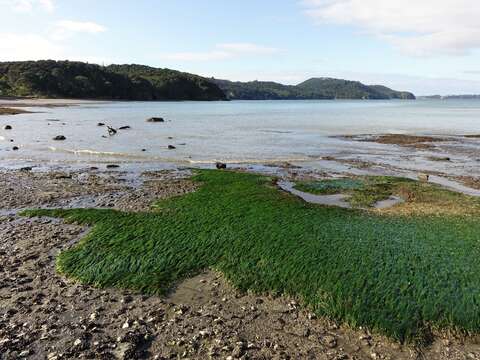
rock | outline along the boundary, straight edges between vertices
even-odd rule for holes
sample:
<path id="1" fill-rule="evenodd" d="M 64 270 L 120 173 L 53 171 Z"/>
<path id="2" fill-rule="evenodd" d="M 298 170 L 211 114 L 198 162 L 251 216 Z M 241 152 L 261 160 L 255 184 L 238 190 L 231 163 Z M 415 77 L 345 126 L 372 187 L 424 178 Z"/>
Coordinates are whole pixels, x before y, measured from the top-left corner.
<path id="1" fill-rule="evenodd" d="M 152 117 L 148 119 L 145 121 L 152 123 L 165 122 L 165 120 L 163 118 L 159 117 Z"/>
<path id="2" fill-rule="evenodd" d="M 11 149 L 15 151 L 19 150 L 19 147 L 15 146 Z"/>
<path id="3" fill-rule="evenodd" d="M 100 122 L 96 124 L 98 125 L 97 126 L 101 127 L 105 126 L 105 124 L 101 122 Z"/>
<path id="4" fill-rule="evenodd" d="M 24 171 L 27 172 L 28 171 L 32 171 L 32 167 L 24 167 L 20 168 L 20 171 Z"/>
<path id="5" fill-rule="evenodd" d="M 146 152 L 146 149 L 141 149 L 142 152 Z"/>
<path id="6" fill-rule="evenodd" d="M 172 145 L 168 145 L 168 149 L 173 150 L 171 149 L 176 149 L 176 147 Z"/>
<path id="7" fill-rule="evenodd" d="M 122 326 L 122 329 L 126 329 L 130 327 L 130 320 L 127 319 Z"/>
<path id="8" fill-rule="evenodd" d="M 423 182 L 428 182 L 429 180 L 429 175 L 424 173 L 420 173 L 419 175 L 418 173 L 418 179 Z"/>
<path id="9" fill-rule="evenodd" d="M 110 164 L 106 165 L 106 168 L 109 169 L 115 168 L 119 168 L 120 166 L 116 164 Z"/>
<path id="10" fill-rule="evenodd" d="M 219 169 L 226 169 L 227 167 L 228 166 L 224 163 L 218 162 L 216 164 L 216 168 Z"/>
<path id="11" fill-rule="evenodd" d="M 23 357 L 21 358 L 29 356 L 31 353 L 31 351 L 27 349 L 28 350 L 25 350 L 21 352 L 20 351 L 19 357 Z"/>
<path id="12" fill-rule="evenodd" d="M 131 127 L 129 126 L 123 126 L 118 129 L 120 130 L 124 130 L 131 129 Z"/>
<path id="13" fill-rule="evenodd" d="M 61 141 L 66 140 L 66 137 L 62 135 L 57 135 L 59 136 L 56 136 L 52 139 L 55 141 Z"/>
<path id="14" fill-rule="evenodd" d="M 4 128 L 4 130 L 12 130 L 12 126 L 10 125 L 5 125 Z"/>
<path id="15" fill-rule="evenodd" d="M 76 347 L 78 347 L 82 345 L 82 341 L 81 339 L 77 339 L 75 340 L 73 345 Z"/>
<path id="16" fill-rule="evenodd" d="M 89 168 L 89 170 L 94 171 L 98 170 L 100 168 L 93 166 Z"/>
<path id="17" fill-rule="evenodd" d="M 118 131 L 113 128 L 109 126 L 107 126 L 108 132 L 110 136 L 112 136 L 116 134 L 117 132 Z"/>
<path id="18" fill-rule="evenodd" d="M 337 345 L 337 341 L 335 337 L 330 335 L 326 335 L 323 339 L 324 344 L 328 347 L 331 348 L 335 348 Z"/>

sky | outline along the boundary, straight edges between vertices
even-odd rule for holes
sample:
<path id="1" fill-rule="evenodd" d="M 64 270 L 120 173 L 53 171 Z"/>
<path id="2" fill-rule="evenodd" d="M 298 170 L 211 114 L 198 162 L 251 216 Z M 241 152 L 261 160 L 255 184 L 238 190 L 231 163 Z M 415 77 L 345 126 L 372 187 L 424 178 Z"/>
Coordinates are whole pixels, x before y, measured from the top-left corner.
<path id="1" fill-rule="evenodd" d="M 370 84 L 383 84 L 398 90 L 408 90 L 418 95 L 480 93 L 480 1 L 474 0 L 179 0 L 0 0 L 0 61 L 49 59 L 86 61 L 100 64 L 123 63 L 137 63 L 160 67 L 167 67 L 211 77 L 242 81 L 259 80 L 275 81 L 287 84 L 296 84 L 312 77 L 334 77 L 360 81 Z"/>

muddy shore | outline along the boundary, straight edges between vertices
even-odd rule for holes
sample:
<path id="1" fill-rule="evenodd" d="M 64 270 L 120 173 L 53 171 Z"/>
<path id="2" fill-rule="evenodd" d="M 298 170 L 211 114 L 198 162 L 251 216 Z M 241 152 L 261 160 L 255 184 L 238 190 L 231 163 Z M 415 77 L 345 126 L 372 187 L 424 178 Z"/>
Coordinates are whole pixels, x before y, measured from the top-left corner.
<path id="1" fill-rule="evenodd" d="M 399 344 L 364 329 L 351 329 L 326 319 L 319 319 L 300 306 L 295 299 L 237 292 L 219 274 L 209 269 L 195 277 L 184 281 L 167 297 L 147 296 L 116 289 L 100 289 L 80 284 L 55 273 L 55 256 L 62 250 L 72 246 L 88 232 L 88 228 L 68 224 L 52 219 L 26 219 L 17 214 L 20 209 L 40 207 L 86 207 L 113 208 L 126 211 L 145 211 L 155 199 L 180 195 L 195 190 L 196 185 L 189 181 L 189 171 L 166 171 L 150 172 L 137 176 L 122 172 L 77 171 L 35 172 L 24 170 L 0 172 L 0 271 L 2 280 L 0 288 L 0 359 L 173 359 L 181 358 L 196 359 L 475 359 L 480 359 L 480 339 L 449 334 L 435 334 L 430 344 L 421 348 Z"/>

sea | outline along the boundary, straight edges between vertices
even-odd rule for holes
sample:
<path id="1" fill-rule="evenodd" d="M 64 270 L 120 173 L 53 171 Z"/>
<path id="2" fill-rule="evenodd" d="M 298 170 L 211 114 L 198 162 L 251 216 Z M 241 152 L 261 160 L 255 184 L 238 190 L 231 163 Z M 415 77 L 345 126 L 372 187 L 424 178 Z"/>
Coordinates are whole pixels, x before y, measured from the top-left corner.
<path id="1" fill-rule="evenodd" d="M 352 163 L 368 162 L 377 166 L 407 169 L 414 171 L 427 170 L 457 175 L 479 175 L 480 139 L 463 137 L 480 133 L 480 101 L 468 100 L 362 101 L 338 100 L 302 101 L 289 101 L 164 102 L 83 102 L 73 106 L 57 107 L 26 107 L 31 113 L 9 116 L 0 116 L 0 168 L 13 168 L 25 166 L 53 167 L 64 166 L 80 167 L 119 164 L 125 167 L 157 168 L 182 167 L 212 167 L 217 162 L 223 162 L 232 166 L 266 166 L 283 163 L 316 169 L 347 167 L 356 168 Z M 417 149 L 357 140 L 349 135 L 371 135 L 387 133 L 421 135 L 448 136 L 450 140 L 432 149 Z M 118 131 L 116 135 L 109 136 L 106 126 L 98 126 L 100 122 L 117 129 L 126 125 L 131 128 Z M 150 123 L 145 120 L 151 117 L 163 117 L 164 123 Z M 432 161 L 432 157 L 449 156 L 451 161 Z M 53 140 L 58 134 L 67 137 L 63 142 Z M 11 125 L 13 130 L 4 130 L 4 125 Z M 333 164 L 332 159 L 342 160 Z"/>

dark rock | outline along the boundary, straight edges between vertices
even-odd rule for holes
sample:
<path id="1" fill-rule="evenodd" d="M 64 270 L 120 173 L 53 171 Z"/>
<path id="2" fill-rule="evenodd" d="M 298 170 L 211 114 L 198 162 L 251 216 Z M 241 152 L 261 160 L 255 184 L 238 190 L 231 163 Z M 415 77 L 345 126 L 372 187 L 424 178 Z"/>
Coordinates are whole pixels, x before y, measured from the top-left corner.
<path id="1" fill-rule="evenodd" d="M 148 122 L 154 123 L 161 122 L 165 122 L 165 120 L 163 118 L 159 117 L 152 117 L 146 120 Z"/>
<path id="2" fill-rule="evenodd" d="M 105 167 L 108 169 L 117 168 L 121 167 L 119 165 L 115 164 L 109 164 Z"/>
<path id="3" fill-rule="evenodd" d="M 10 125 L 5 125 L 4 128 L 4 130 L 12 130 L 12 126 Z"/>
<path id="4" fill-rule="evenodd" d="M 21 170 L 19 171 L 32 171 L 32 167 L 23 167 L 19 169 Z"/>
<path id="5" fill-rule="evenodd" d="M 131 129 L 131 127 L 129 126 L 123 126 L 118 129 L 120 130 L 124 130 Z"/>
<path id="6" fill-rule="evenodd" d="M 100 122 L 96 124 L 98 125 L 97 126 L 101 127 L 105 126 L 105 124 Z"/>
<path id="7" fill-rule="evenodd" d="M 146 152 L 146 149 L 141 149 L 142 152 Z"/>
<path id="8" fill-rule="evenodd" d="M 98 167 L 95 167 L 93 166 L 89 168 L 91 169 L 89 170 L 93 171 L 98 170 Z"/>
<path id="9" fill-rule="evenodd" d="M 226 169 L 227 167 L 228 166 L 224 163 L 218 162 L 216 164 L 216 168 L 219 169 Z"/>
<path id="10" fill-rule="evenodd" d="M 59 136 L 56 136 L 52 139 L 56 141 L 61 141 L 66 140 L 66 137 L 62 135 L 57 135 Z"/>
<path id="11" fill-rule="evenodd" d="M 116 134 L 117 132 L 117 130 L 109 126 L 107 126 L 108 132 L 110 136 L 112 136 Z"/>
<path id="12" fill-rule="evenodd" d="M 172 145 L 168 145 L 168 149 L 173 150 L 171 149 L 176 149 L 176 147 Z"/>
<path id="13" fill-rule="evenodd" d="M 19 150 L 19 147 L 15 146 L 11 149 L 15 151 Z"/>

